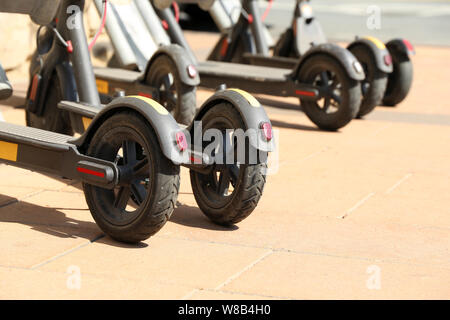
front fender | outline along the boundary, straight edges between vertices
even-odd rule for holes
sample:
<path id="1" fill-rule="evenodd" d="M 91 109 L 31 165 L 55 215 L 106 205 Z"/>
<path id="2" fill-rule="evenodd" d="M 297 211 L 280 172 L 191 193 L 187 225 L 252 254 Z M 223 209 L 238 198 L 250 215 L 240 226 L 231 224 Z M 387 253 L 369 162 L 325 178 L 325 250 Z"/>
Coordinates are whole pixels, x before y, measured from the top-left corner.
<path id="1" fill-rule="evenodd" d="M 347 48 L 349 51 L 353 47 L 357 45 L 361 45 L 365 46 L 369 49 L 373 56 L 376 62 L 376 67 L 381 71 L 387 73 L 391 73 L 393 70 L 393 66 L 391 62 L 388 66 L 385 62 L 385 57 L 390 54 L 384 43 L 377 39 L 373 37 L 367 37 L 363 38 L 360 38 L 351 43 Z"/>
<path id="2" fill-rule="evenodd" d="M 264 109 L 258 101 L 251 94 L 239 89 L 229 89 L 218 91 L 213 95 L 202 105 L 195 118 L 194 121 L 200 121 L 208 110 L 214 106 L 224 101 L 230 103 L 240 114 L 248 131 L 249 128 L 248 134 L 250 145 L 257 150 L 267 152 L 271 152 L 275 150 L 275 144 L 274 139 L 267 141 L 262 137 L 260 126 L 263 123 L 271 123 Z M 188 129 L 192 132 L 193 122 Z"/>
<path id="3" fill-rule="evenodd" d="M 386 43 L 386 46 L 392 56 L 396 58 L 397 61 L 409 61 L 411 56 L 415 55 L 415 51 L 413 47 L 409 41 L 405 39 L 393 39 Z"/>
<path id="4" fill-rule="evenodd" d="M 177 68 L 180 79 L 184 84 L 191 86 L 198 86 L 200 83 L 200 78 L 197 71 L 195 67 L 196 63 L 189 57 L 189 55 L 184 48 L 176 44 L 172 44 L 170 45 L 162 46 L 154 53 L 150 60 L 147 64 L 143 79 L 146 79 L 151 66 L 155 59 L 161 55 L 166 55 L 172 60 L 174 64 Z M 195 75 L 189 74 L 189 69 L 194 68 L 195 72 Z"/>
<path id="5" fill-rule="evenodd" d="M 187 151 L 180 151 L 176 144 L 176 133 L 182 130 L 167 110 L 154 100 L 145 97 L 137 96 L 129 96 L 115 99 L 98 113 L 90 123 L 82 136 L 72 142 L 82 149 L 86 150 L 93 136 L 100 126 L 108 118 L 119 111 L 132 110 L 139 114 L 147 121 L 149 125 L 155 132 L 162 151 L 165 156 L 173 162 L 177 164 L 188 162 L 189 158 Z"/>
<path id="6" fill-rule="evenodd" d="M 341 64 L 348 74 L 352 79 L 360 81 L 364 79 L 365 75 L 363 69 L 361 65 L 354 55 L 349 51 L 345 49 L 334 44 L 328 43 L 323 43 L 325 44 L 320 44 L 313 47 L 304 54 L 300 59 L 294 69 L 294 75 L 297 77 L 302 67 L 307 61 L 311 56 L 318 54 L 323 54 L 327 55 L 336 60 Z"/>

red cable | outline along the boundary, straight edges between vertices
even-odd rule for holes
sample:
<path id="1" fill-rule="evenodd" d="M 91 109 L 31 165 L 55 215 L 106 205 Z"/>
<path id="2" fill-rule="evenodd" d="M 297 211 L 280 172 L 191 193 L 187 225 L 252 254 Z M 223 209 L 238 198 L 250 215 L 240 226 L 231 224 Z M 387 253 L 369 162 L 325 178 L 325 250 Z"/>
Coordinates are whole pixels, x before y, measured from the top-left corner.
<path id="1" fill-rule="evenodd" d="M 266 9 L 263 14 L 261 20 L 262 18 L 263 23 L 264 21 L 268 15 L 271 9 L 273 2 L 273 0 L 268 0 L 268 4 Z"/>
<path id="2" fill-rule="evenodd" d="M 177 22 L 178 24 L 180 16 L 180 12 L 178 4 L 175 2 L 172 3 L 174 10 L 176 23 Z"/>
<path id="3" fill-rule="evenodd" d="M 93 49 L 92 48 L 95 44 L 97 40 L 104 28 L 106 20 L 107 15 L 107 11 L 108 1 L 106 0 L 104 0 L 104 8 L 103 17 L 101 23 L 101 24 L 97 33 L 89 45 L 89 50 Z"/>

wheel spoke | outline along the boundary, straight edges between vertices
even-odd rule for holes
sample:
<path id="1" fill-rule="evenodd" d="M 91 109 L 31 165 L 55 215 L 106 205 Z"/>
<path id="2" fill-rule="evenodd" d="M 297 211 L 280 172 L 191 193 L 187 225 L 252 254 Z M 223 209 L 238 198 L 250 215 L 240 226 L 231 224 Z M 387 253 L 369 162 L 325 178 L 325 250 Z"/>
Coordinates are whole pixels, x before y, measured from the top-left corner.
<path id="1" fill-rule="evenodd" d="M 120 188 L 117 195 L 115 199 L 114 205 L 115 207 L 120 209 L 123 210 L 125 209 L 129 200 L 131 194 L 131 190 L 130 186 L 123 186 L 125 187 L 120 187 Z"/>
<path id="2" fill-rule="evenodd" d="M 226 172 L 227 170 L 232 184 L 234 186 L 235 186 L 238 180 L 239 174 L 239 167 L 235 164 L 231 165 L 227 165 L 226 168 Z"/>
<path id="3" fill-rule="evenodd" d="M 328 112 L 330 105 L 331 98 L 330 97 L 326 97 L 325 99 L 324 97 L 324 105 L 322 109 L 324 112 Z"/>
<path id="4" fill-rule="evenodd" d="M 131 184 L 131 193 L 133 194 L 135 202 L 139 205 L 141 205 L 144 200 L 146 196 L 147 191 L 145 187 L 138 182 Z"/>
<path id="5" fill-rule="evenodd" d="M 227 195 L 230 182 L 230 176 L 228 172 L 228 170 L 224 170 L 220 172 L 220 174 L 217 191 L 219 195 Z"/>
<path id="6" fill-rule="evenodd" d="M 123 147 L 123 153 L 124 163 L 127 165 L 131 165 L 135 163 L 136 161 L 136 143 L 133 141 L 124 141 L 123 144 L 122 149 Z"/>
<path id="7" fill-rule="evenodd" d="M 331 98 L 339 104 L 341 104 L 341 97 L 335 93 L 334 92 L 331 96 Z"/>
<path id="8" fill-rule="evenodd" d="M 326 86 L 325 87 L 329 85 L 329 79 L 328 75 L 326 71 L 323 71 L 322 73 L 321 71 L 320 78 L 322 82 L 322 86 Z"/>
<path id="9" fill-rule="evenodd" d="M 141 180 L 148 177 L 149 175 L 150 166 L 149 165 L 148 159 L 146 156 L 145 158 L 137 162 L 133 169 L 133 178 Z"/>
<path id="10" fill-rule="evenodd" d="M 226 164 L 226 161 L 232 156 L 234 156 L 234 147 L 232 144 L 232 133 L 224 132 L 223 135 L 222 147 L 223 157 L 223 163 Z"/>
<path id="11" fill-rule="evenodd" d="M 173 107 L 176 106 L 177 102 L 177 98 L 175 96 L 172 92 L 167 92 L 166 95 L 166 100 L 169 104 L 169 105 Z"/>

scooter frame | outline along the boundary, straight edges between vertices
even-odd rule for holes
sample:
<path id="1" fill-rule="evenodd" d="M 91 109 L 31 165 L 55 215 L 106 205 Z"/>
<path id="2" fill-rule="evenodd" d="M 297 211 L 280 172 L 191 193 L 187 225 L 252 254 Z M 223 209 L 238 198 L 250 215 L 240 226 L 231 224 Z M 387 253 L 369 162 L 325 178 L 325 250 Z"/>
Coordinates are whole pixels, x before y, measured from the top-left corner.
<path id="1" fill-rule="evenodd" d="M 205 172 L 212 165 L 200 149 L 198 153 L 191 141 L 186 141 L 186 133 L 194 127 L 183 130 L 166 110 L 155 101 L 144 97 L 134 96 L 116 98 L 106 106 L 101 105 L 89 54 L 82 17 L 85 0 L 61 0 L 56 17 L 55 34 L 53 40 L 46 44 L 51 47 L 42 58 L 42 69 L 30 82 L 27 107 L 43 107 L 51 76 L 57 75 L 66 100 L 60 102 L 57 107 L 68 112 L 73 127 L 82 133 L 79 138 L 44 130 L 0 122 L 0 161 L 15 166 L 82 181 L 87 188 L 92 185 L 111 190 L 122 183 L 128 183 L 127 173 L 121 172 L 117 161 L 108 161 L 86 155 L 97 131 L 102 129 L 102 125 L 117 115 L 125 113 L 132 115 L 144 126 L 146 131 L 154 133 L 163 156 L 162 160 L 171 162 L 175 165 L 186 165 L 193 172 Z M 201 120 L 204 113 L 225 101 L 233 108 L 250 110 L 251 98 L 235 90 L 221 90 L 212 95 L 201 109 L 197 118 Z M 261 130 L 254 130 L 249 138 L 250 145 L 254 150 L 273 151 L 274 142 L 261 134 Z M 248 128 L 256 129 L 261 122 L 271 125 L 264 111 L 259 104 L 245 119 Z M 128 236 L 109 234 L 117 239 L 129 242 L 141 241 L 152 234 L 139 234 Z M 162 225 L 159 218 L 157 223 L 151 226 L 155 233 Z M 13 6 L 13 13 L 26 13 Z M 29 4 L 24 0 L 18 5 L 26 8 Z M 73 22 L 75 27 L 68 28 L 69 19 Z M 148 232 L 150 225 L 144 226 Z M 169 218 L 165 215 L 164 222 Z"/>
<path id="2" fill-rule="evenodd" d="M 225 63 L 212 61 L 200 62 L 197 66 L 200 74 L 201 86 L 209 88 L 216 88 L 223 84 L 234 87 L 239 87 L 252 93 L 265 94 L 286 97 L 296 97 L 306 101 L 318 101 L 328 93 L 320 87 L 298 82 L 298 74 L 309 58 L 319 54 L 324 54 L 340 62 L 343 68 L 350 78 L 356 81 L 364 80 L 364 73 L 360 64 L 350 52 L 338 46 L 331 44 L 323 44 L 313 48 L 299 60 L 293 68 L 288 68 L 254 66 L 231 63 L 231 56 L 224 59 Z M 160 18 L 168 24 L 168 32 L 173 43 L 177 44 L 193 52 L 186 40 L 181 29 L 167 3 L 163 0 L 154 1 L 155 10 Z M 262 31 L 262 25 L 259 19 L 253 19 L 253 23 L 249 23 L 247 17 L 242 14 L 224 43 L 223 48 L 227 49 L 228 44 L 232 44 L 234 39 L 241 37 L 249 27 L 253 28 L 258 36 L 257 46 L 264 48 L 265 35 Z M 256 2 L 252 0 L 246 3 L 246 12 L 256 16 L 260 14 Z M 177 2 L 198 3 L 198 1 L 186 0 Z M 204 5 L 201 9 L 207 9 L 208 5 Z M 335 126 L 332 130 L 337 130 Z M 207 1 L 211 5 L 211 1 Z"/>

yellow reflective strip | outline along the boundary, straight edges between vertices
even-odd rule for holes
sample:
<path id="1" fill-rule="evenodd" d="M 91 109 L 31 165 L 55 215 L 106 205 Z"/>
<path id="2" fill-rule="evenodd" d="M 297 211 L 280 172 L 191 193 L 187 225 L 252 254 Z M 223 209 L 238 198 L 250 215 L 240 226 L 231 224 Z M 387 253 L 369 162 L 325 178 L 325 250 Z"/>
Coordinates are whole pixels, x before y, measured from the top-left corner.
<path id="1" fill-rule="evenodd" d="M 259 107 L 261 106 L 258 100 L 249 93 L 243 90 L 234 88 L 231 88 L 230 91 L 234 91 L 240 94 L 248 101 L 251 106 L 255 107 Z"/>
<path id="2" fill-rule="evenodd" d="M 128 96 L 128 97 L 140 99 L 141 100 L 152 106 L 157 112 L 163 115 L 167 115 L 169 112 L 160 104 L 156 101 L 147 97 L 135 95 L 133 96 Z"/>
<path id="3" fill-rule="evenodd" d="M 384 43 L 378 39 L 374 37 L 368 36 L 364 38 L 372 42 L 380 49 L 386 49 L 386 47 Z"/>
<path id="4" fill-rule="evenodd" d="M 92 119 L 86 117 L 82 117 L 82 120 L 85 131 L 89 126 L 92 121 Z"/>
<path id="5" fill-rule="evenodd" d="M 108 94 L 109 90 L 109 86 L 107 81 L 98 79 L 96 81 L 96 85 L 99 93 L 106 94 Z"/>
<path id="6" fill-rule="evenodd" d="M 13 161 L 17 161 L 17 158 L 18 144 L 1 141 L 0 142 L 0 158 L 6 160 Z"/>

